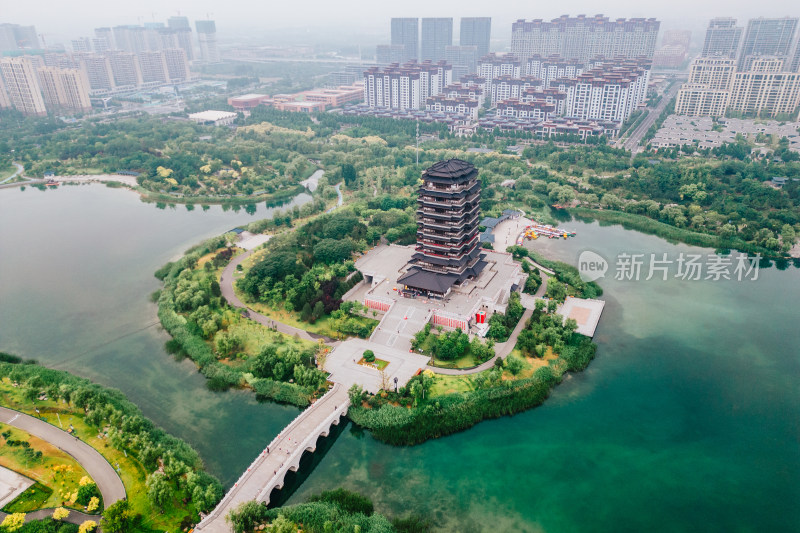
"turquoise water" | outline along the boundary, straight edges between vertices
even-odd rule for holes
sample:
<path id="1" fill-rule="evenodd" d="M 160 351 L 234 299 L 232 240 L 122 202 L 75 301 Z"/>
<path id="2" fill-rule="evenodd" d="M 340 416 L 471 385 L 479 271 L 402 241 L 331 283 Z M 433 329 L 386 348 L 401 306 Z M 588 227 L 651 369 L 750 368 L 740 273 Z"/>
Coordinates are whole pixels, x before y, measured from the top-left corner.
<path id="1" fill-rule="evenodd" d="M 607 304 L 596 335 L 599 354 L 586 371 L 568 378 L 542 407 L 511 417 L 484 422 L 471 430 L 416 447 L 396 449 L 375 442 L 371 437 L 345 433 L 290 502 L 302 501 L 309 493 L 341 484 L 370 494 L 389 514 L 421 509 L 434 517 L 445 531 L 800 531 L 800 389 L 797 384 L 800 367 L 797 301 L 800 296 L 800 270 L 760 270 L 758 281 L 735 283 L 673 281 L 629 282 L 602 280 Z M 565 241 L 536 241 L 530 245 L 554 258 L 577 264 L 578 253 L 588 247 L 610 259 L 620 253 L 706 252 L 615 227 L 571 223 L 579 237 Z"/>
<path id="2" fill-rule="evenodd" d="M 542 407 L 515 416 L 484 422 L 468 431 L 411 448 L 392 448 L 351 427 L 345 430 L 289 502 L 295 502 L 323 489 L 345 486 L 369 494 L 380 510 L 394 515 L 419 510 L 434 518 L 441 531 L 592 531 L 800 531 L 800 386 L 799 328 L 800 270 L 761 269 L 758 282 L 667 281 L 633 282 L 602 280 L 607 305 L 597 333 L 598 356 L 585 372 L 568 377 Z M 0 191 L 0 350 L 13 351 L 122 389 L 161 425 L 196 446 L 213 472 L 230 484 L 266 442 L 298 412 L 293 408 L 257 404 L 248 393 L 209 393 L 190 362 L 176 362 L 162 351 L 166 336 L 154 326 L 155 308 L 145 296 L 159 287 L 151 272 L 195 242 L 253 218 L 244 212 L 158 209 L 129 193 L 96 185 L 55 191 Z M 572 222 L 563 225 L 578 230 L 578 237 L 565 241 L 536 241 L 530 245 L 552 257 L 575 263 L 581 250 L 591 249 L 609 258 L 620 252 L 686 252 L 698 250 L 622 229 Z"/>
<path id="3" fill-rule="evenodd" d="M 168 337 L 157 325 L 156 306 L 147 297 L 161 285 L 152 273 L 167 261 L 180 257 L 189 246 L 249 221 L 267 217 L 270 210 L 259 204 L 255 215 L 214 206 L 204 212 L 199 206 L 190 212 L 184 205 L 163 209 L 141 202 L 136 194 L 99 185 L 83 185 L 44 191 L 9 189 L 0 192 L 0 349 L 36 359 L 45 365 L 69 371 L 123 391 L 150 417 L 170 432 L 190 442 L 200 452 L 209 468 L 228 484 L 234 482 L 240 470 L 297 412 L 295 408 L 258 404 L 248 392 L 214 393 L 206 390 L 205 381 L 190 361 L 176 362 L 162 350 Z M 297 202 L 309 200 L 305 194 Z"/>

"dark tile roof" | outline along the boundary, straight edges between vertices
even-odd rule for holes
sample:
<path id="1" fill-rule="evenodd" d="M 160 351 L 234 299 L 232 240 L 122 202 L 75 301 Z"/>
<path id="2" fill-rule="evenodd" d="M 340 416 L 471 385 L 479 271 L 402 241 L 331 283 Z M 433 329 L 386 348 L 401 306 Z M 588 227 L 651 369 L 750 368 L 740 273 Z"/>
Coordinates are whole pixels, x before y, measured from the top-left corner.
<path id="1" fill-rule="evenodd" d="M 450 288 L 455 284 L 458 279 L 458 275 L 452 274 L 435 273 L 417 268 L 412 268 L 405 274 L 398 279 L 398 282 L 410 287 L 443 294 L 447 293 Z"/>

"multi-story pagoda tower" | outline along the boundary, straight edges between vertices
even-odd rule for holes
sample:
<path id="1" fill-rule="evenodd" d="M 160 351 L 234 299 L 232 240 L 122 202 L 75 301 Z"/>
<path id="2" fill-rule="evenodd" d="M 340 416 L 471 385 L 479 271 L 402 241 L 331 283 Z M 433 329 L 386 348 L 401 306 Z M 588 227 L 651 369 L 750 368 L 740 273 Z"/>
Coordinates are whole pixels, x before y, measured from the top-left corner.
<path id="1" fill-rule="evenodd" d="M 485 266 L 478 235 L 480 211 L 480 185 L 477 180 L 478 170 L 470 163 L 457 159 L 452 159 L 434 164 L 423 173 L 419 192 L 417 214 L 417 245 L 407 273 L 399 278 L 398 282 L 403 283 L 407 293 L 420 294 L 441 298 L 445 297 L 452 287 L 478 275 Z"/>

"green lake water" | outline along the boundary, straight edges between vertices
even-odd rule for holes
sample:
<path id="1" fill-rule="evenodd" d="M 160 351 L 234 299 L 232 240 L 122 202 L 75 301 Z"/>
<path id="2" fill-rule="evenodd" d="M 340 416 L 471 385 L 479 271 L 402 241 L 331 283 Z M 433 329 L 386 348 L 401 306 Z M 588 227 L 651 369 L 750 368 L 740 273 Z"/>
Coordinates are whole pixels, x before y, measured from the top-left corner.
<path id="1" fill-rule="evenodd" d="M 575 264 L 579 253 L 588 248 L 612 260 L 612 269 L 602 283 L 607 304 L 596 335 L 598 355 L 586 371 L 566 378 L 543 406 L 515 416 L 484 422 L 465 432 L 409 448 L 387 447 L 348 425 L 288 502 L 303 501 L 309 494 L 341 485 L 370 495 L 379 510 L 394 515 L 417 511 L 433 517 L 442 531 L 602 532 L 607 531 L 800 531 L 800 311 L 800 270 L 761 269 L 757 282 L 614 281 L 613 257 L 620 253 L 677 253 L 701 251 L 620 228 L 574 222 L 562 224 L 579 232 L 570 240 L 541 240 L 528 244 L 550 257 Z M 151 272 L 196 242 L 254 218 L 243 211 L 156 209 L 129 193 L 95 185 L 50 191 L 0 191 L 0 350 L 18 353 L 121 389 L 151 418 L 198 449 L 212 472 L 230 484 L 261 448 L 298 412 L 293 408 L 257 403 L 246 392 L 210 393 L 190 362 L 176 362 L 162 351 L 166 336 L 155 327 L 155 307 L 146 296 L 159 286 Z M 255 218 L 266 216 L 262 205 Z"/>

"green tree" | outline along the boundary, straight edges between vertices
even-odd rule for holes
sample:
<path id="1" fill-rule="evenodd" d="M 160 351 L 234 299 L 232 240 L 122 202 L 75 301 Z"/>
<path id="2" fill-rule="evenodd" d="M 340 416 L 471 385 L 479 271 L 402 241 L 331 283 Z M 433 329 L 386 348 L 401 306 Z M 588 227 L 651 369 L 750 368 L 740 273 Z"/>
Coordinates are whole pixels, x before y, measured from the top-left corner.
<path id="1" fill-rule="evenodd" d="M 506 361 L 506 367 L 513 376 L 517 376 L 521 372 L 524 367 L 524 363 L 516 357 L 509 357 Z"/>
<path id="2" fill-rule="evenodd" d="M 124 533 L 128 531 L 131 526 L 131 515 L 128 500 L 120 500 L 105 509 L 100 525 L 103 531 L 111 533 Z"/>
<path id="3" fill-rule="evenodd" d="M 172 487 L 164 474 L 159 472 L 155 472 L 147 477 L 146 483 L 148 499 L 153 506 L 157 507 L 163 512 L 165 506 L 168 502 L 172 495 Z"/>
<path id="4" fill-rule="evenodd" d="M 363 388 L 357 384 L 353 384 L 348 390 L 348 394 L 350 402 L 353 406 L 357 406 L 361 404 L 361 400 L 363 395 Z"/>

